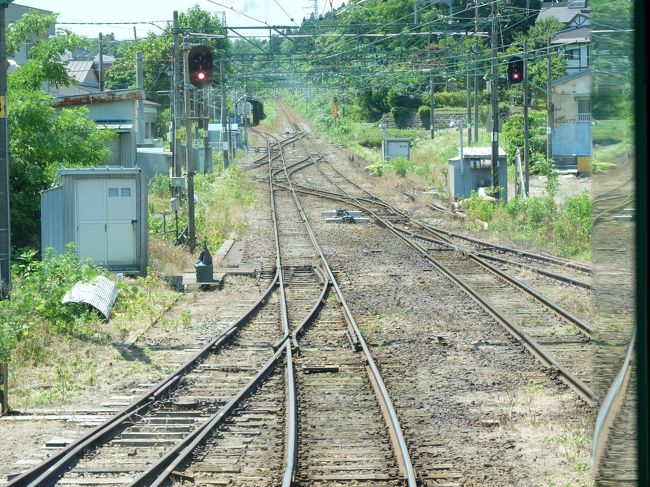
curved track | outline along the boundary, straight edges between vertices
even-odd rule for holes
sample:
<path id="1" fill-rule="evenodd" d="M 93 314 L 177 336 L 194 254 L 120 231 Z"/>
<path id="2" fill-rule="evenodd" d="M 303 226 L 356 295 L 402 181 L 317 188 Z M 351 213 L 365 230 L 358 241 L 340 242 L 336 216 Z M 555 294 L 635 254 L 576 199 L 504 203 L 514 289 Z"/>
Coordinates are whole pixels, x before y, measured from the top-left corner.
<path id="1" fill-rule="evenodd" d="M 592 378 L 591 366 L 596 347 L 590 340 L 592 329 L 588 323 L 559 306 L 494 266 L 470 250 L 455 245 L 442 234 L 372 195 L 334 168 L 323 154 L 311 147 L 307 147 L 310 158 L 292 167 L 292 173 L 314 166 L 329 182 L 332 190 L 293 184 L 299 191 L 341 202 L 364 211 L 434 264 L 442 272 L 463 289 L 481 306 L 499 322 L 546 366 L 551 369 L 589 404 L 595 404 L 595 395 L 589 384 Z M 413 232 L 414 228 L 433 236 L 424 238 L 427 245 L 419 243 L 424 237 Z M 294 131 L 301 129 L 294 123 Z"/>

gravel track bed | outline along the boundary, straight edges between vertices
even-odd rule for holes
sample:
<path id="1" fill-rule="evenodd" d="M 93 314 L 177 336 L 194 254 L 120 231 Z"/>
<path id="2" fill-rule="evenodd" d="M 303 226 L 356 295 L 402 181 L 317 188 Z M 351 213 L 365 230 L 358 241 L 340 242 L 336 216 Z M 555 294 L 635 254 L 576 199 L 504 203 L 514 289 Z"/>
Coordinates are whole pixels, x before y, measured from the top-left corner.
<path id="1" fill-rule="evenodd" d="M 301 198 L 325 252 L 332 263 L 354 314 L 360 324 L 377 360 L 398 412 L 418 473 L 432 483 L 471 485 L 563 485 L 569 482 L 590 484 L 588 468 L 592 410 L 547 372 L 467 296 L 389 233 L 373 225 L 341 225 L 325 224 L 319 212 L 335 208 L 335 203 L 311 197 Z M 316 187 L 326 189 L 317 172 L 311 168 L 301 172 L 303 178 Z M 395 192 L 389 197 L 399 207 L 418 213 L 418 209 Z M 345 163 L 334 162 L 346 172 L 357 171 Z M 447 472 L 439 473 L 441 464 Z"/>

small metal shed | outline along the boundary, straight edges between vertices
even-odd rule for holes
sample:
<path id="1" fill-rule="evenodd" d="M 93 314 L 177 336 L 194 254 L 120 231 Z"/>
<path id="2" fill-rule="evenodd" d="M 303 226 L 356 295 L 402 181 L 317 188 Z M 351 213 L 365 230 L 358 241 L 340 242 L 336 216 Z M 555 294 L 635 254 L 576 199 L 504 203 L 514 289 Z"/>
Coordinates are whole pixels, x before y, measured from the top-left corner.
<path id="1" fill-rule="evenodd" d="M 410 140 L 406 138 L 386 138 L 382 140 L 382 154 L 384 154 L 384 159 L 387 161 L 397 157 L 403 157 L 410 160 Z"/>
<path id="2" fill-rule="evenodd" d="M 41 192 L 41 248 L 53 247 L 57 254 L 64 253 L 67 243 L 74 243 L 80 259 L 91 258 L 96 264 L 104 266 L 113 271 L 133 274 L 146 275 L 148 260 L 148 179 L 140 168 L 93 167 L 89 168 L 61 168 L 57 174 L 60 180 L 60 186 Z"/>
<path id="3" fill-rule="evenodd" d="M 448 173 L 447 178 L 449 194 L 454 199 L 470 198 L 472 190 L 477 191 L 479 187 L 492 187 L 492 147 L 468 147 L 463 150 L 463 160 L 459 156 L 448 160 Z M 507 202 L 507 154 L 499 147 L 499 155 L 497 163 L 499 184 L 501 188 L 500 197 L 502 201 Z"/>

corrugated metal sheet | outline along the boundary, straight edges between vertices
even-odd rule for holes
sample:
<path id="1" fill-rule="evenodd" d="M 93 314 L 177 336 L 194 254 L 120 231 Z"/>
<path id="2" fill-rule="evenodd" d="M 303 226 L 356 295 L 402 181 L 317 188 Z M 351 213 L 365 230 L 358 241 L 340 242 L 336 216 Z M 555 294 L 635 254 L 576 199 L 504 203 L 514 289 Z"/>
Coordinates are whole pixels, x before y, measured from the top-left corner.
<path id="1" fill-rule="evenodd" d="M 97 123 L 96 128 L 100 129 L 105 129 L 112 130 L 118 132 L 130 132 L 133 128 L 133 124 L 129 122 L 121 122 L 117 121 L 115 122 L 111 122 Z"/>
<path id="2" fill-rule="evenodd" d="M 69 292 L 65 294 L 62 303 L 74 302 L 79 303 L 85 303 L 93 307 L 99 311 L 108 319 L 118 292 L 116 285 L 104 276 L 98 276 L 88 283 L 77 282 Z"/>
<path id="3" fill-rule="evenodd" d="M 65 251 L 64 221 L 63 208 L 63 187 L 58 187 L 41 192 L 41 248 L 44 250 L 49 247 L 53 248 L 58 255 Z"/>
<path id="4" fill-rule="evenodd" d="M 117 102 L 129 101 L 135 111 L 133 100 L 140 99 L 141 95 L 140 90 L 134 89 L 127 89 L 125 90 L 119 90 L 107 91 L 89 94 L 67 96 L 63 97 L 58 97 L 52 100 L 52 107 L 59 108 L 73 106 L 87 105 L 90 107 L 108 104 L 113 105 Z"/>
<path id="5" fill-rule="evenodd" d="M 81 83 L 85 82 L 89 76 L 89 72 L 92 68 L 93 64 L 93 61 L 69 61 L 66 68 L 68 73 L 76 82 Z"/>
<path id="6" fill-rule="evenodd" d="M 60 177 L 64 176 L 87 175 L 98 176 L 102 175 L 113 176 L 136 175 L 140 174 L 139 168 L 132 168 L 120 167 L 120 168 L 104 166 L 105 167 L 91 167 L 69 168 L 62 167 L 57 171 L 56 176 Z"/>
<path id="7" fill-rule="evenodd" d="M 568 4 L 552 4 L 542 8 L 535 22 L 538 23 L 547 18 L 554 18 L 567 25 L 576 15 L 580 14 L 590 16 L 590 8 L 569 8 Z"/>
<path id="8" fill-rule="evenodd" d="M 119 100 L 108 103 L 92 103 L 87 105 L 89 110 L 89 118 L 99 123 L 105 122 L 108 123 L 115 121 L 128 123 L 135 120 L 135 100 Z"/>
<path id="9" fill-rule="evenodd" d="M 145 149 L 138 149 L 136 165 L 141 168 L 148 178 L 152 178 L 157 174 L 169 175 L 169 171 L 172 165 L 172 153 L 168 151 Z"/>

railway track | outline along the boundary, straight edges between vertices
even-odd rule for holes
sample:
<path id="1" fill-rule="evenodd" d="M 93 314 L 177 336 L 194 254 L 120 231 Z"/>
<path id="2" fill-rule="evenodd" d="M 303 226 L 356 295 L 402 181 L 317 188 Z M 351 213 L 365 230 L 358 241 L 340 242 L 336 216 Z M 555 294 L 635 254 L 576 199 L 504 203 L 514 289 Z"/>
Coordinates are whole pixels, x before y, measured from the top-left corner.
<path id="1" fill-rule="evenodd" d="M 397 420 L 380 377 L 367 348 L 325 259 L 315 241 L 315 236 L 311 233 L 327 274 L 333 285 L 336 299 L 327 299 L 323 303 L 318 317 L 295 330 L 292 335 L 298 353 L 295 360 L 298 405 L 300 410 L 298 425 L 298 443 L 299 449 L 295 479 L 296 485 L 319 485 L 338 486 L 358 482 L 376 486 L 403 485 L 405 476 L 413 485 L 414 477 L 405 445 L 399 446 L 401 434 Z M 282 157 L 283 166 L 274 170 L 271 179 L 289 182 L 288 169 L 302 163 L 303 159 L 292 160 Z M 296 195 L 292 194 L 295 205 L 293 219 L 306 222 L 307 218 Z M 275 190 L 279 202 L 289 192 Z"/>
<path id="2" fill-rule="evenodd" d="M 429 225 L 424 225 L 372 195 L 334 168 L 320 152 L 314 158 L 312 149 L 306 148 L 310 158 L 292 167 L 292 173 L 313 166 L 327 179 L 334 191 L 299 185 L 294 185 L 302 192 L 338 201 L 361 209 L 429 260 L 442 272 L 463 289 L 482 307 L 499 322 L 536 357 L 555 374 L 576 391 L 581 398 L 591 405 L 597 400 L 590 385 L 592 374 L 591 367 L 596 348 L 590 340 L 593 330 L 589 324 L 505 273 L 468 249 L 455 245 Z M 414 227 L 433 236 L 427 237 L 412 232 Z M 423 245 L 417 240 L 424 240 L 428 245 Z"/>
<path id="3" fill-rule="evenodd" d="M 637 371 L 634 350 L 635 339 L 633 338 L 628 348 L 628 353 L 619 372 L 602 403 L 596 422 L 592 447 L 593 469 L 598 486 L 606 487 L 611 486 L 637 486 L 636 464 L 638 460 L 635 445 L 637 427 L 637 406 L 636 389 Z"/>
<path id="4" fill-rule="evenodd" d="M 11 481 L 8 485 L 127 485 L 183 437 L 199 429 L 211 415 L 230 399 L 255 373 L 260 364 L 273 355 L 273 340 L 282 336 L 278 327 L 277 277 L 271 283 L 261 298 L 236 322 L 221 335 L 207 344 L 201 351 L 169 377 L 160 383 L 136 402 L 67 448 L 47 459 L 40 465 Z"/>
<path id="5" fill-rule="evenodd" d="M 30 471 L 11 481 L 8 485 L 117 485 L 148 486 L 184 483 L 250 485 L 349 485 L 350 481 L 363 481 L 369 485 L 415 485 L 415 476 L 396 415 L 377 368 L 332 273 L 316 241 L 294 191 L 275 191 L 274 174 L 281 175 L 290 187 L 281 141 L 276 154 L 268 150 L 269 183 L 276 250 L 276 273 L 264 296 L 243 318 L 143 398 L 89 434 Z M 330 288 L 334 289 L 335 300 L 325 300 Z M 340 445 L 339 451 L 331 451 L 331 441 Z M 303 334 L 308 346 L 299 349 Z M 294 349 L 302 351 L 294 363 Z M 336 365 L 322 365 L 323 360 Z"/>

